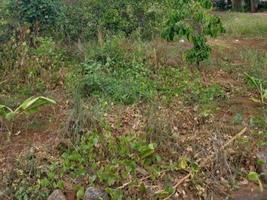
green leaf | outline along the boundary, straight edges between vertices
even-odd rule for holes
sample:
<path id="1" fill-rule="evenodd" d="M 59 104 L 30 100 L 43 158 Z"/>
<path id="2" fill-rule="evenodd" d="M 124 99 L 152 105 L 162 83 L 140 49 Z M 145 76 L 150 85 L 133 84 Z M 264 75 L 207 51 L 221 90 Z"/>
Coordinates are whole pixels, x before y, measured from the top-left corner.
<path id="1" fill-rule="evenodd" d="M 155 151 L 155 149 L 154 144 L 149 144 L 148 146 L 142 149 L 140 153 L 141 155 L 141 159 L 144 159 L 152 155 Z"/>
<path id="2" fill-rule="evenodd" d="M 260 181 L 259 180 L 259 176 L 257 172 L 250 172 L 247 177 L 249 181 L 256 182 Z"/>
<path id="3" fill-rule="evenodd" d="M 59 181 L 55 184 L 55 187 L 63 190 L 64 189 L 64 185 L 65 185 L 64 181 L 61 180 Z"/>
<path id="4" fill-rule="evenodd" d="M 39 183 L 41 187 L 48 187 L 50 183 L 48 179 L 46 178 L 39 180 Z"/>
<path id="5" fill-rule="evenodd" d="M 117 189 L 107 188 L 106 191 L 110 196 L 112 200 L 122 200 L 123 199 L 123 195 L 122 191 Z"/>
<path id="6" fill-rule="evenodd" d="M 188 164 L 188 159 L 186 158 L 181 158 L 178 162 L 178 167 L 179 169 L 183 169 L 183 170 L 187 169 L 189 165 Z"/>
<path id="7" fill-rule="evenodd" d="M 193 173 L 198 173 L 200 170 L 200 166 L 196 163 L 191 163 L 191 169 Z"/>
<path id="8" fill-rule="evenodd" d="M 7 115 L 12 112 L 13 112 L 12 109 L 4 105 L 0 105 L 0 117 L 4 117 L 2 118 L 6 119 Z"/>
<path id="9" fill-rule="evenodd" d="M 15 118 L 16 114 L 15 112 L 11 112 L 5 115 L 7 116 L 6 117 L 5 116 L 6 120 L 10 121 Z"/>
<path id="10" fill-rule="evenodd" d="M 32 97 L 31 97 L 24 101 L 15 111 L 17 113 L 25 113 L 30 114 L 36 112 L 39 108 L 43 106 L 52 104 L 56 104 L 57 103 L 53 100 L 42 96 L 34 98 Z"/>
<path id="11" fill-rule="evenodd" d="M 85 190 L 84 192 L 84 187 L 79 187 L 79 188 L 76 194 L 77 200 L 81 200 L 83 198 L 84 194 Z"/>
<path id="12" fill-rule="evenodd" d="M 256 172 L 250 172 L 247 177 L 249 181 L 256 182 L 257 182 L 260 188 L 260 191 L 263 192 L 263 186 L 260 180 L 259 174 Z"/>

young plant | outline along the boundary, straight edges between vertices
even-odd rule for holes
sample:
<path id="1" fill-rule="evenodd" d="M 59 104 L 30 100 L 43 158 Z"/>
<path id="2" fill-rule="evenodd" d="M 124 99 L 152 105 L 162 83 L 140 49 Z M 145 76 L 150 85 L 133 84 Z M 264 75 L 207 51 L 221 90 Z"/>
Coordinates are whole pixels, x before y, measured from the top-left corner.
<path id="1" fill-rule="evenodd" d="M 186 58 L 189 63 L 196 63 L 199 69 L 200 62 L 208 59 L 211 53 L 211 47 L 207 43 L 207 36 L 216 38 L 219 32 L 225 32 L 221 22 L 220 18 L 216 16 L 211 14 L 212 5 L 211 1 L 207 0 L 183 0 L 179 1 L 173 0 L 168 0 L 169 4 L 173 10 L 169 18 L 166 23 L 164 32 L 163 33 L 163 37 L 169 41 L 173 41 L 176 35 L 180 37 L 186 37 L 188 41 L 193 44 L 193 48 L 188 50 L 186 53 Z"/>
<path id="2" fill-rule="evenodd" d="M 259 174 L 256 172 L 250 172 L 247 176 L 247 177 L 249 181 L 258 183 L 259 187 L 260 187 L 260 191 L 263 191 L 263 186 L 260 179 Z"/>
<path id="3" fill-rule="evenodd" d="M 256 102 L 261 102 L 262 104 L 266 104 L 267 98 L 267 88 L 264 88 L 264 81 L 255 77 L 252 76 L 246 73 L 247 74 L 245 74 L 249 82 L 253 84 L 252 85 L 256 88 L 258 93 L 259 93 L 260 97 L 260 100 L 254 99 L 255 98 L 251 99 Z"/>
<path id="4" fill-rule="evenodd" d="M 9 134 L 11 134 L 13 125 L 14 119 L 21 115 L 28 115 L 37 112 L 39 108 L 44 106 L 47 105 L 55 104 L 57 103 L 53 100 L 42 96 L 41 96 L 34 98 L 35 97 L 31 97 L 27 99 L 14 110 L 13 110 L 9 107 L 4 105 L 0 105 L 0 118 L 3 118 L 7 123 L 10 122 L 10 126 L 7 125 L 7 128 L 9 132 Z"/>

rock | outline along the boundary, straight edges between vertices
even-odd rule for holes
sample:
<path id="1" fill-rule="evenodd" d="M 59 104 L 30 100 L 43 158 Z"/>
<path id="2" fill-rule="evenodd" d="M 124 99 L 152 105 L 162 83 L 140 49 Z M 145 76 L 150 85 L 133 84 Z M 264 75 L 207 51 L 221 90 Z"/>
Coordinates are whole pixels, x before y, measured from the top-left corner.
<path id="1" fill-rule="evenodd" d="M 103 190 L 93 187 L 88 187 L 85 192 L 84 197 L 84 199 L 82 200 L 96 200 L 100 199 L 107 200 L 109 199 L 107 193 L 106 194 Z"/>
<path id="2" fill-rule="evenodd" d="M 258 167 L 258 171 L 262 180 L 266 183 L 267 183 L 267 150 L 263 150 L 265 151 L 262 151 L 257 154 L 257 158 L 259 162 L 260 163 Z"/>
<path id="3" fill-rule="evenodd" d="M 50 195 L 47 200 L 66 200 L 66 198 L 62 191 L 60 190 L 57 190 L 53 191 Z"/>

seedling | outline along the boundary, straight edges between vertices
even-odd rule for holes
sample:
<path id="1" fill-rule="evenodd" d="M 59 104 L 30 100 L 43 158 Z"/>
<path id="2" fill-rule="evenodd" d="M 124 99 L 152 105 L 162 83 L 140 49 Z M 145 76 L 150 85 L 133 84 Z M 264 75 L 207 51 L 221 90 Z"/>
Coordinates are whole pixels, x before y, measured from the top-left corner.
<path id="1" fill-rule="evenodd" d="M 252 85 L 256 88 L 258 93 L 259 93 L 260 97 L 260 100 L 256 99 L 253 98 L 252 100 L 256 102 L 261 102 L 262 104 L 266 104 L 267 98 L 267 88 L 264 88 L 264 81 L 260 79 L 254 77 L 246 73 L 245 74 L 249 82 L 253 84 Z"/>
<path id="2" fill-rule="evenodd" d="M 256 172 L 250 172 L 247 177 L 249 181 L 258 183 L 259 186 L 261 191 L 263 191 L 263 187 L 259 177 L 259 174 Z"/>
<path id="3" fill-rule="evenodd" d="M 4 118 L 2 119 L 7 123 L 5 123 L 10 135 L 12 132 L 12 130 L 14 121 L 18 116 L 23 115 L 29 115 L 34 113 L 38 111 L 39 108 L 44 106 L 47 105 L 55 104 L 57 103 L 53 100 L 42 96 L 41 96 L 34 98 L 35 97 L 31 97 L 27 99 L 14 110 L 9 107 L 4 105 L 0 105 L 0 118 Z"/>

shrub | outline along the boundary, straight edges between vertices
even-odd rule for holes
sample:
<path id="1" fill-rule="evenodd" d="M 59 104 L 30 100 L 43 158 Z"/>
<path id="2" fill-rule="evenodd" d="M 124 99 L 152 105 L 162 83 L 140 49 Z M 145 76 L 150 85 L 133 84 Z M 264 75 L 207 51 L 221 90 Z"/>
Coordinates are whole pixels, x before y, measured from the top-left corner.
<path id="1" fill-rule="evenodd" d="M 23 25 L 25 23 L 30 25 L 31 32 L 35 32 L 36 35 L 40 31 L 49 30 L 51 31 L 55 27 L 57 20 L 61 14 L 62 9 L 62 5 L 61 5 L 59 0 L 11 0 L 10 7 L 9 9 L 12 11 L 13 18 Z"/>
<path id="2" fill-rule="evenodd" d="M 96 63 L 90 63 L 90 62 L 82 66 L 85 68 L 86 73 L 82 82 L 82 94 L 85 96 L 97 96 L 107 98 L 109 98 L 113 101 L 125 104 L 131 104 L 137 101 L 144 100 L 150 100 L 153 96 L 153 87 L 148 78 L 148 75 L 142 73 L 143 64 L 133 63 L 131 64 L 135 66 L 135 69 L 129 68 L 125 70 L 119 69 L 113 71 L 109 71 L 104 64 L 104 66 L 100 64 Z"/>
<path id="3" fill-rule="evenodd" d="M 141 36 L 147 38 L 151 38 L 153 34 L 156 30 L 156 26 L 157 22 L 160 22 L 158 15 L 159 10 L 156 4 L 152 0 L 146 1 L 142 0 L 140 1 L 130 0 L 126 1 L 122 0 L 110 0 L 108 4 L 103 0 L 93 1 L 79 0 L 74 3 L 70 3 L 66 4 L 65 8 L 66 17 L 64 21 L 64 29 L 62 30 L 65 34 L 68 39 L 73 40 L 77 40 L 77 38 L 84 40 L 96 39 L 100 37 L 103 39 L 108 35 L 115 35 L 121 33 L 128 36 L 134 32 L 139 31 Z"/>
<path id="4" fill-rule="evenodd" d="M 212 7 L 211 1 L 207 0 L 196 0 L 198 1 L 190 0 L 183 0 L 181 1 L 170 1 L 171 8 L 170 6 L 171 13 L 169 18 L 166 23 L 164 32 L 162 36 L 168 40 L 174 40 L 175 36 L 186 37 L 188 41 L 193 44 L 193 48 L 187 51 L 186 54 L 187 61 L 191 63 L 195 63 L 199 67 L 200 62 L 209 58 L 211 52 L 211 48 L 207 43 L 207 36 L 216 37 L 219 33 L 224 31 L 221 21 L 219 17 L 213 15 L 209 12 Z"/>
<path id="5" fill-rule="evenodd" d="M 96 96 L 105 98 L 117 102 L 125 104 L 131 104 L 135 102 L 145 100 L 143 101 L 151 100 L 154 94 L 154 88 L 151 80 L 150 79 L 151 72 L 144 62 L 144 54 L 142 54 L 142 50 L 136 50 L 135 45 L 125 47 L 123 46 L 131 43 L 119 37 L 111 37 L 105 44 L 103 48 L 95 48 L 89 52 L 87 61 L 84 62 L 81 66 L 81 74 L 82 78 L 81 85 L 81 90 L 84 97 L 89 97 Z"/>

